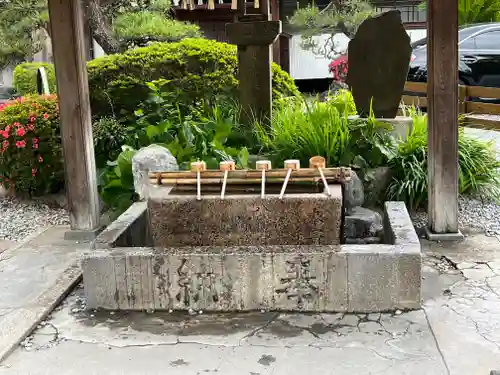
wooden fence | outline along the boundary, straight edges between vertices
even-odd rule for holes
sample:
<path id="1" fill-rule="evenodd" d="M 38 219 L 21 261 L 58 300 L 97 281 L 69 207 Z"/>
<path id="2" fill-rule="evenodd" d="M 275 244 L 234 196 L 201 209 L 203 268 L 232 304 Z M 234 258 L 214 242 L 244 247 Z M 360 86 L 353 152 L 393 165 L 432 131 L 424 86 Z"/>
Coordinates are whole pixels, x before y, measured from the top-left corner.
<path id="1" fill-rule="evenodd" d="M 500 88 L 494 88 L 475 86 L 463 86 L 459 85 L 459 113 L 464 114 L 465 120 L 463 125 L 498 131 L 500 131 Z M 405 87 L 405 95 L 402 96 L 402 103 L 409 106 L 413 105 L 422 108 L 427 108 L 427 83 L 406 82 Z M 489 99 L 491 101 L 496 99 L 499 104 L 472 101 L 473 98 Z M 484 115 L 495 115 L 489 118 Z"/>

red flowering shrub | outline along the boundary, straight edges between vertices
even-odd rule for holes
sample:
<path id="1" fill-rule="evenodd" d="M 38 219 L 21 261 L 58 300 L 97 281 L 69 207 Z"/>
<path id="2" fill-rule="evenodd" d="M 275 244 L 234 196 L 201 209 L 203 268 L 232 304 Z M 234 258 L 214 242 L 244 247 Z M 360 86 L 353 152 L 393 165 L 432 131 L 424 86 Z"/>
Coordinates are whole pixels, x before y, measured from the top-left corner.
<path id="1" fill-rule="evenodd" d="M 64 182 L 59 121 L 59 110 L 56 96 L 41 96 L 25 97 L 0 105 L 0 183 L 15 191 L 32 195 L 38 195 L 55 192 L 61 188 Z"/>
<path id="2" fill-rule="evenodd" d="M 348 60 L 347 55 L 341 55 L 332 61 L 329 65 L 329 72 L 332 73 L 334 81 L 345 83 L 347 77 L 348 67 Z"/>

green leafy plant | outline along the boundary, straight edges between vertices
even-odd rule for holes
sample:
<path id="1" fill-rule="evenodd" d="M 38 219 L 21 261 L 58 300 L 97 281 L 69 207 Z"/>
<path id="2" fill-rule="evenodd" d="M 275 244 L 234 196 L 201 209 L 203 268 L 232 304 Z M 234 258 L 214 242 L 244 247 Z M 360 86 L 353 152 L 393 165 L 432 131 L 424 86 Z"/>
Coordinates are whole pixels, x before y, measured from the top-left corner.
<path id="1" fill-rule="evenodd" d="M 495 22 L 500 20 L 500 3 L 496 0 L 458 0 L 458 17 L 460 25 L 464 25 L 487 22 Z M 427 5 L 426 1 L 420 4 L 421 9 L 426 9 Z"/>
<path id="2" fill-rule="evenodd" d="M 428 149 L 427 136 L 427 116 L 413 109 L 410 113 L 414 120 L 413 128 L 405 140 L 399 143 L 395 157 L 391 159 L 390 166 L 393 172 L 393 179 L 389 186 L 387 194 L 390 200 L 404 200 L 411 208 L 416 209 L 423 205 L 427 201 L 428 185 L 427 153 Z M 461 194 L 469 194 L 485 196 L 500 200 L 500 165 L 492 143 L 479 140 L 466 135 L 461 128 L 458 141 L 459 151 L 459 190 Z"/>
<path id="3" fill-rule="evenodd" d="M 0 182 L 8 188 L 20 193 L 31 195 L 39 195 L 56 192 L 62 188 L 64 181 L 64 170 L 62 160 L 59 125 L 59 111 L 56 96 L 41 96 L 39 97 L 24 97 L 0 106 Z"/>
<path id="4" fill-rule="evenodd" d="M 98 170 L 98 182 L 99 192 L 102 199 L 110 208 L 119 211 L 124 211 L 129 207 L 132 202 L 136 201 L 138 197 L 134 190 L 132 168 L 132 159 L 137 150 L 129 146 L 124 145 L 116 160 L 108 162 L 106 167 Z"/>
<path id="5" fill-rule="evenodd" d="M 349 117 L 352 113 L 352 108 L 348 100 L 350 96 L 346 93 L 342 93 L 338 98 L 331 101 L 323 102 L 316 100 L 309 102 L 300 99 L 284 100 L 277 103 L 273 112 L 272 124 L 270 128 L 257 124 L 257 136 L 263 146 L 263 151 L 279 163 L 286 159 L 295 158 L 306 164 L 311 156 L 320 155 L 326 158 L 328 166 L 339 166 L 374 167 L 387 163 L 387 159 L 391 156 L 392 140 L 388 135 L 388 128 L 386 124 L 377 122 L 374 118 L 356 120 Z"/>
<path id="6" fill-rule="evenodd" d="M 327 99 L 328 103 L 336 108 L 339 112 L 343 114 L 354 115 L 357 113 L 355 103 L 351 91 L 346 89 L 342 89 L 335 92 L 334 94 L 328 95 Z"/>
<path id="7" fill-rule="evenodd" d="M 111 206 L 120 209 L 126 208 L 136 197 L 133 189 L 132 166 L 132 157 L 139 148 L 153 144 L 157 144 L 167 148 L 177 160 L 181 169 L 187 169 L 192 161 L 202 160 L 206 162 L 208 168 L 218 168 L 219 161 L 228 160 L 234 160 L 239 167 L 248 167 L 249 152 L 246 147 L 237 148 L 228 146 L 228 140 L 236 127 L 233 122 L 236 111 L 226 109 L 221 105 L 191 107 L 189 112 L 171 97 L 179 98 L 182 94 L 162 90 L 163 80 L 147 84 L 152 94 L 144 107 L 136 111 L 136 123 L 128 129 L 130 133 L 129 145 L 123 147 L 121 152 L 116 160 L 107 163 L 107 167 L 100 172 L 100 194 L 104 201 Z"/>
<path id="8" fill-rule="evenodd" d="M 129 128 L 112 117 L 104 117 L 93 122 L 92 126 L 93 130 L 94 150 L 97 168 L 104 168 L 109 160 L 115 160 L 122 150 L 121 147 L 127 143 L 131 136 Z"/>

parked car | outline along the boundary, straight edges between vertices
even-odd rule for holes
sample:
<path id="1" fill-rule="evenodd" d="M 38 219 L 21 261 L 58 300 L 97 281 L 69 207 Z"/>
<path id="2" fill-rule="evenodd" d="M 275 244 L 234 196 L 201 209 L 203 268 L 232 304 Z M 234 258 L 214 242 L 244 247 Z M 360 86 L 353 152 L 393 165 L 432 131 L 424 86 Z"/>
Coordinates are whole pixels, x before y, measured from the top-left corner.
<path id="1" fill-rule="evenodd" d="M 500 87 L 500 23 L 486 23 L 462 27 L 458 32 L 459 48 L 459 55 L 458 78 L 460 84 L 473 86 Z M 407 80 L 413 82 L 427 82 L 427 40 L 424 38 L 412 44 L 413 51 Z"/>

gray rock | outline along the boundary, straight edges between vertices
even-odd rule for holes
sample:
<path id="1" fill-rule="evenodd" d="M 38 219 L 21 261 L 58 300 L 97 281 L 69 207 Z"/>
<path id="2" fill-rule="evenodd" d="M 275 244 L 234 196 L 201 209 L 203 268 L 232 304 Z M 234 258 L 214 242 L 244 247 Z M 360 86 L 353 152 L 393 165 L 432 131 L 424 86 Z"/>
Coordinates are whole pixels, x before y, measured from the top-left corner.
<path id="1" fill-rule="evenodd" d="M 351 171 L 351 178 L 346 184 L 344 192 L 344 201 L 346 208 L 347 213 L 350 213 L 353 208 L 357 206 L 362 206 L 364 202 L 364 188 L 363 183 L 356 173 L 357 172 Z"/>
<path id="2" fill-rule="evenodd" d="M 176 171 L 179 169 L 177 161 L 175 158 L 167 148 L 154 144 L 140 149 L 132 158 L 132 166 L 134 181 L 134 187 L 140 198 L 143 199 L 147 191 L 146 187 L 149 183 L 148 174 L 151 172 L 159 172 Z"/>
<path id="3" fill-rule="evenodd" d="M 379 236 L 383 230 L 383 222 L 382 217 L 378 212 L 362 207 L 354 207 L 350 213 L 345 216 L 344 225 L 344 236 L 351 239 L 358 238 L 356 239 L 362 238 L 379 237 Z"/>
<path id="4" fill-rule="evenodd" d="M 370 169 L 366 171 L 363 177 L 364 188 L 365 194 L 365 203 L 370 206 L 371 205 L 377 205 L 383 202 L 385 199 L 386 192 L 392 178 L 392 172 L 390 168 L 386 166 Z"/>
<path id="5" fill-rule="evenodd" d="M 0 185 L 0 198 L 3 198 L 8 196 L 8 192 L 6 188 L 1 184 Z"/>
<path id="6" fill-rule="evenodd" d="M 389 11 L 379 15 L 367 18 L 359 27 L 355 37 L 349 42 L 348 53 L 348 61 L 349 65 L 347 82 L 353 94 L 357 110 L 361 117 L 368 117 L 371 108 L 376 118 L 394 118 L 397 114 L 407 75 L 412 51 L 409 37 L 402 24 L 399 11 Z"/>

